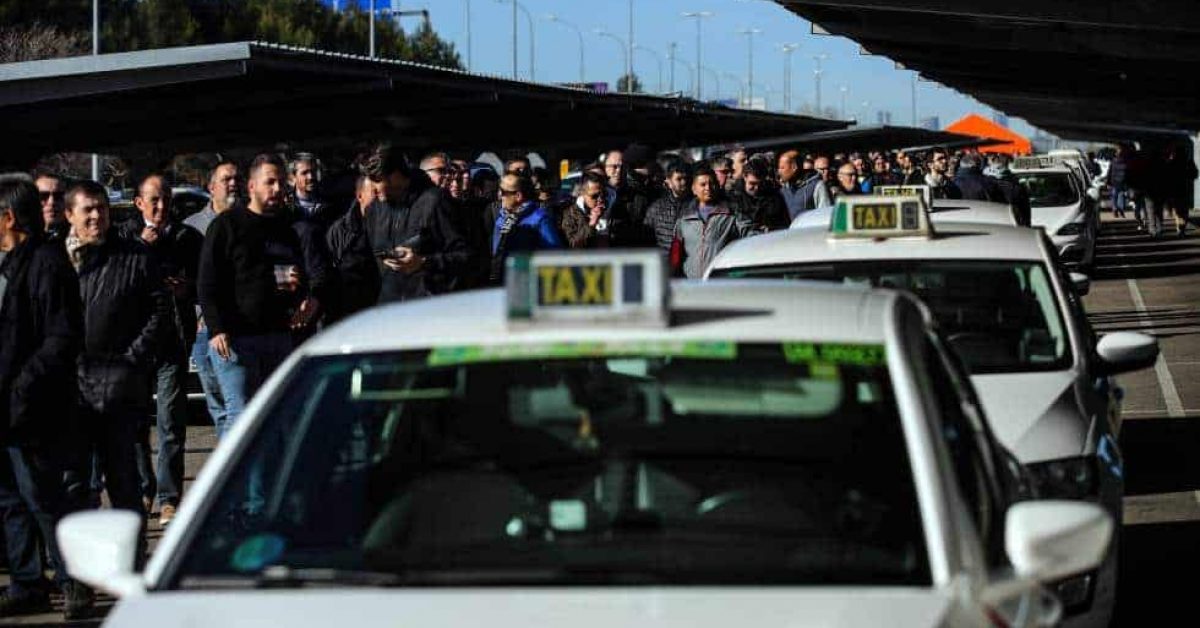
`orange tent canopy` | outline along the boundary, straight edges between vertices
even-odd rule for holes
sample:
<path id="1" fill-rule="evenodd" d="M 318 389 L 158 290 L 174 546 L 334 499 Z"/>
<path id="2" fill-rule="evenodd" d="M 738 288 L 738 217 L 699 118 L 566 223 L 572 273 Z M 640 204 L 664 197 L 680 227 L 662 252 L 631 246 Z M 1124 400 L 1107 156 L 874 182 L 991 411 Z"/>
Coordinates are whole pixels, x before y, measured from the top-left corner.
<path id="1" fill-rule="evenodd" d="M 1004 153 L 1014 155 L 1027 155 L 1032 153 L 1032 144 L 1028 139 L 977 114 L 971 114 L 945 127 L 945 131 L 1006 141 L 1006 143 L 980 147 L 979 151 L 983 153 Z"/>

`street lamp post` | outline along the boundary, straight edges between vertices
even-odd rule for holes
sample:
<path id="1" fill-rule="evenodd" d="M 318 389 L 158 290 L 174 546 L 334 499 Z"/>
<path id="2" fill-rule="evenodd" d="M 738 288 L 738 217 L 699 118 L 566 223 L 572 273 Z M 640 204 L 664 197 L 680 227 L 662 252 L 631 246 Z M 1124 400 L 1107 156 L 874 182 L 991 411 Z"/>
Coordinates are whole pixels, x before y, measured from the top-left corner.
<path id="1" fill-rule="evenodd" d="M 99 0 L 93 0 L 92 5 L 93 12 L 92 19 L 92 54 L 95 56 L 100 54 L 100 33 L 99 10 Z M 99 157 L 97 153 L 92 153 L 91 158 L 91 176 L 93 181 L 99 182 Z"/>
<path id="2" fill-rule="evenodd" d="M 691 93 L 694 88 L 694 77 L 696 76 L 697 72 L 696 68 L 692 66 L 689 62 L 677 57 L 674 62 L 684 65 L 687 70 L 688 86 L 686 90 L 680 90 L 684 92 Z"/>
<path id="3" fill-rule="evenodd" d="M 626 56 L 627 62 L 626 73 L 630 78 L 632 82 L 633 71 L 634 49 L 636 48 L 634 36 L 634 0 L 628 0 L 628 31 L 627 52 Z M 661 61 L 660 63 L 659 86 L 659 90 L 661 93 Z"/>
<path id="4" fill-rule="evenodd" d="M 792 72 L 791 59 L 793 52 L 801 46 L 795 43 L 788 44 L 783 44 L 780 48 L 784 54 L 783 98 L 785 112 L 792 112 L 791 104 L 792 84 L 791 82 Z"/>
<path id="5" fill-rule="evenodd" d="M 669 85 L 669 92 L 673 94 L 675 91 L 675 53 L 677 45 L 676 42 L 668 42 L 668 58 L 670 82 Z"/>
<path id="6" fill-rule="evenodd" d="M 918 123 L 917 98 L 918 74 L 914 73 L 912 77 L 911 86 L 911 97 L 912 119 L 912 126 L 916 127 Z"/>
<path id="7" fill-rule="evenodd" d="M 624 66 L 627 68 L 631 67 L 630 59 L 628 57 L 628 47 L 623 39 L 616 35 L 608 32 L 601 28 L 597 28 L 592 32 L 601 37 L 607 37 L 612 39 L 620 45 L 622 53 L 626 56 Z M 633 74 L 628 72 L 626 75 L 627 82 L 626 89 L 626 93 L 633 93 Z"/>
<path id="8" fill-rule="evenodd" d="M 818 116 L 822 115 L 822 104 L 821 79 L 823 72 L 821 65 L 822 61 L 828 58 L 828 54 L 822 53 L 813 56 L 816 66 L 814 71 L 815 83 L 815 99 Z"/>
<path id="9" fill-rule="evenodd" d="M 695 94 L 696 100 L 701 100 L 702 80 L 701 74 L 702 62 L 702 42 L 701 38 L 702 30 L 701 26 L 703 18 L 713 17 L 714 13 L 707 11 L 701 11 L 697 12 L 685 12 L 680 15 L 685 18 L 694 18 L 696 21 L 696 77 Z"/>
<path id="10" fill-rule="evenodd" d="M 656 51 L 648 47 L 640 45 L 634 45 L 633 50 L 641 50 L 650 54 L 655 58 L 658 68 L 658 74 L 657 91 L 662 94 L 663 90 L 663 60 L 661 55 Z"/>
<path id="11" fill-rule="evenodd" d="M 748 52 L 747 83 L 748 84 L 747 97 L 747 101 L 753 101 L 753 81 L 754 77 L 753 70 L 753 41 L 754 35 L 762 33 L 761 29 L 743 29 L 737 32 L 747 37 L 748 45 Z"/>
<path id="12" fill-rule="evenodd" d="M 745 95 L 746 91 L 742 79 L 735 74 L 726 72 L 728 73 L 723 73 L 723 76 L 734 81 L 738 91 L 738 97 L 739 107 L 750 108 L 751 105 Z"/>
<path id="13" fill-rule="evenodd" d="M 472 40 L 471 0 L 464 0 L 465 8 L 465 24 L 466 38 L 467 60 L 467 68 L 469 72 L 473 69 Z"/>
<path id="14" fill-rule="evenodd" d="M 841 99 L 840 118 L 844 120 L 846 119 L 846 102 L 848 91 L 848 87 L 845 85 L 840 85 L 839 90 L 841 95 Z"/>
<path id="15" fill-rule="evenodd" d="M 534 21 L 531 13 L 527 10 L 525 6 L 516 0 L 497 0 L 498 3 L 511 2 L 513 6 L 513 35 L 512 39 L 513 69 L 513 80 L 517 78 L 517 21 L 518 10 L 524 14 L 527 20 L 530 42 L 529 55 L 530 81 L 536 81 L 535 60 L 535 44 Z"/>
<path id="16" fill-rule="evenodd" d="M 554 14 L 549 14 L 545 17 L 548 21 L 555 22 L 574 30 L 578 37 L 579 41 L 579 81 L 581 84 L 585 82 L 585 57 L 584 59 L 585 44 L 582 32 L 576 25 L 562 19 Z"/>
<path id="17" fill-rule="evenodd" d="M 722 90 L 720 80 L 720 73 L 710 67 L 706 66 L 702 66 L 700 67 L 704 72 L 708 72 L 714 80 L 716 87 L 716 95 L 719 100 Z"/>

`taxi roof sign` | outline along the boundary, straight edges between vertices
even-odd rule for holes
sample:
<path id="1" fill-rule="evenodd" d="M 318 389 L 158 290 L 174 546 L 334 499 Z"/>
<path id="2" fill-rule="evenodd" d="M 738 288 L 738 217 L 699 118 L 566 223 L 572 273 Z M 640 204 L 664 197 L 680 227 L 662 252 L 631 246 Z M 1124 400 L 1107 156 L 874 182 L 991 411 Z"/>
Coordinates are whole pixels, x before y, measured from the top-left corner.
<path id="1" fill-rule="evenodd" d="M 613 250 L 604 252 L 553 251 L 511 255 L 506 261 L 506 290 L 507 316 L 510 326 L 537 326 L 545 324 L 587 324 L 599 322 L 619 322 L 623 325 L 661 327 L 669 323 L 669 278 L 665 256 L 658 250 Z"/>
<path id="2" fill-rule="evenodd" d="M 830 226 L 830 237 L 837 239 L 871 239 L 905 237 L 927 237 L 933 234 L 926 207 L 922 198 L 915 196 L 893 196 L 872 195 L 848 197 L 839 200 L 833 210 Z"/>
<path id="3" fill-rule="evenodd" d="M 932 188 L 927 185 L 888 185 L 875 188 L 875 192 L 882 196 L 918 196 L 923 199 L 926 208 L 932 208 L 933 204 L 933 199 Z"/>
<path id="4" fill-rule="evenodd" d="M 1011 165 L 1011 169 L 1026 170 L 1034 170 L 1051 168 L 1066 163 L 1067 158 L 1061 155 L 1056 156 L 1052 155 L 1038 155 L 1036 156 L 1023 156 L 1015 157 Z"/>

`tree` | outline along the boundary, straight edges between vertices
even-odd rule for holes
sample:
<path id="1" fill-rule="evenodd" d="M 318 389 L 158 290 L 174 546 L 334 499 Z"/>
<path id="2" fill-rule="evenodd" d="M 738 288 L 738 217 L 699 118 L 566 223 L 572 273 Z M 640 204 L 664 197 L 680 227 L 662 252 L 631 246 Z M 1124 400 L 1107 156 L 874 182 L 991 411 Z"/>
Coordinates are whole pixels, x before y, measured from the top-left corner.
<path id="1" fill-rule="evenodd" d="M 635 73 L 633 74 L 623 74 L 617 82 L 617 91 L 620 93 L 643 93 L 643 87 L 640 80 Z M 632 89 L 629 89 L 630 79 L 632 79 Z"/>
<path id="2" fill-rule="evenodd" d="M 0 28 L 0 63 L 16 62 L 77 55 L 83 54 L 88 50 L 90 42 L 82 33 L 62 31 L 53 26 L 36 22 L 25 26 L 17 25 Z"/>

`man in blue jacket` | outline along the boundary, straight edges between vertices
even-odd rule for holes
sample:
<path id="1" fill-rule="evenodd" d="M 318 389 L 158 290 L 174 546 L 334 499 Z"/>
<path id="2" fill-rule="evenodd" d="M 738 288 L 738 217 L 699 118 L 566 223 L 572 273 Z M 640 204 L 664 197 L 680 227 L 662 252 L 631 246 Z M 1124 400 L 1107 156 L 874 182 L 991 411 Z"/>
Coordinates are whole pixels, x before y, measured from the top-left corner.
<path id="1" fill-rule="evenodd" d="M 502 210 L 498 216 L 494 226 L 491 245 L 492 261 L 490 280 L 491 284 L 500 284 L 503 279 L 505 258 L 512 253 L 565 248 L 565 243 L 554 220 L 546 209 L 537 202 L 534 185 L 531 178 L 510 172 L 502 177 L 498 191 Z"/>

